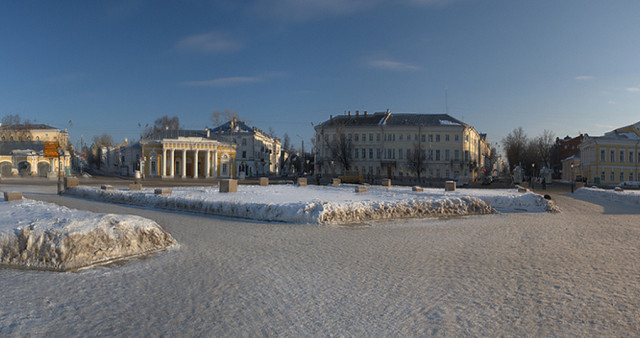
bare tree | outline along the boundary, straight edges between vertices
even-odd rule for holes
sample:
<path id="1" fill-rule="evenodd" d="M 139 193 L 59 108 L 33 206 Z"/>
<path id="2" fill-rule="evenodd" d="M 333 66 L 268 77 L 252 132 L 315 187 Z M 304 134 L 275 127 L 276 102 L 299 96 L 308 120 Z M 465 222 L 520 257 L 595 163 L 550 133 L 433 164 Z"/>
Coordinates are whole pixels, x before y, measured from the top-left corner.
<path id="1" fill-rule="evenodd" d="M 542 164 L 548 168 L 550 168 L 550 164 L 551 158 L 552 148 L 555 142 L 555 137 L 552 131 L 544 130 L 540 135 L 536 137 L 534 141 L 537 154 Z"/>
<path id="2" fill-rule="evenodd" d="M 283 137 L 283 141 L 282 148 L 283 149 L 287 151 L 289 151 L 291 147 L 291 141 L 289 136 L 286 132 Z"/>
<path id="3" fill-rule="evenodd" d="M 426 171 L 427 167 L 427 158 L 426 149 L 421 141 L 416 141 L 414 145 L 413 149 L 406 155 L 407 163 L 409 169 L 416 173 L 417 178 L 419 183 L 421 183 L 421 179 L 422 173 Z"/>
<path id="4" fill-rule="evenodd" d="M 527 147 L 529 142 L 525 133 L 522 127 L 518 127 L 506 136 L 502 141 L 503 147 L 505 151 L 507 159 L 511 168 L 523 162 Z"/>
<path id="5" fill-rule="evenodd" d="M 329 149 L 332 158 L 338 161 L 342 166 L 346 170 L 350 170 L 351 166 L 351 159 L 352 143 L 351 139 L 348 139 L 344 131 L 344 125 L 336 125 L 336 132 L 335 139 L 329 142 Z"/>
<path id="6" fill-rule="evenodd" d="M 165 115 L 155 120 L 153 126 L 147 124 L 143 132 L 143 137 L 147 137 L 154 133 L 156 133 L 165 130 L 177 130 L 181 128 L 179 118 L 176 116 L 170 117 L 167 115 Z"/>
<path id="7" fill-rule="evenodd" d="M 105 134 L 94 136 L 92 145 L 90 150 L 88 154 L 88 162 L 93 165 L 100 169 L 101 164 L 102 150 L 103 147 L 111 147 L 114 143 L 111 135 Z"/>
<path id="8" fill-rule="evenodd" d="M 1 121 L 1 122 L 3 126 L 13 126 L 20 125 L 21 123 L 21 118 L 19 114 L 9 114 L 4 116 L 3 117 Z"/>
<path id="9" fill-rule="evenodd" d="M 213 110 L 211 114 L 210 121 L 214 124 L 214 128 L 220 126 L 225 120 L 229 121 L 234 119 L 233 118 L 239 119 L 239 116 L 237 112 L 226 107 L 223 111 L 219 110 Z"/>

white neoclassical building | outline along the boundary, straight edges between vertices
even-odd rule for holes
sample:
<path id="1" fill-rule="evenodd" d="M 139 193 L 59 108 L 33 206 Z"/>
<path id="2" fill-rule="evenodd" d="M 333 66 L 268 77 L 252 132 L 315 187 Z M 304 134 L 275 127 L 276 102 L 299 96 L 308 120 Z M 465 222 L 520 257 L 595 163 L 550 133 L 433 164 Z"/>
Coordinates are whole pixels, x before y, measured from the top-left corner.
<path id="1" fill-rule="evenodd" d="M 236 145 L 209 139 L 209 130 L 200 131 L 196 130 L 167 130 L 152 135 L 140 142 L 115 149 L 109 152 L 107 164 L 111 171 L 126 176 L 133 176 L 138 169 L 145 177 L 172 178 L 189 178 L 232 177 L 235 170 Z"/>
<path id="2" fill-rule="evenodd" d="M 447 114 L 419 114 L 393 113 L 388 110 L 384 112 L 377 112 L 372 114 L 356 112 L 335 116 L 315 126 L 316 138 L 316 160 L 317 172 L 323 175 L 339 175 L 346 169 L 358 171 L 368 177 L 386 177 L 391 178 L 414 177 L 418 175 L 410 164 L 410 159 L 417 149 L 424 159 L 423 177 L 435 180 L 455 179 L 474 180 L 484 171 L 491 171 L 491 165 L 489 159 L 491 151 L 486 134 L 479 133 L 474 127 L 454 118 Z M 336 153 L 344 153 L 351 167 L 344 168 Z"/>

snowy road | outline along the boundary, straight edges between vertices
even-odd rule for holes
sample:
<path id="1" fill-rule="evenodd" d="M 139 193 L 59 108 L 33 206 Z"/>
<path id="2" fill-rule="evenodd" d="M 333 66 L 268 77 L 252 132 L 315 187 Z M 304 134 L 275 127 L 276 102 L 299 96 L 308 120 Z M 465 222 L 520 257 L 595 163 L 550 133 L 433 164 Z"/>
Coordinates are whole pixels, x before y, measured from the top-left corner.
<path id="1" fill-rule="evenodd" d="M 562 213 L 517 213 L 449 219 L 406 220 L 355 227 L 292 225 L 253 222 L 114 205 L 55 195 L 39 186 L 29 197 L 96 212 L 135 214 L 155 220 L 173 235 L 182 248 L 143 259 L 131 260 L 116 266 L 102 267 L 76 273 L 62 273 L 1 269 L 0 335 L 29 335 L 42 336 L 91 335 L 250 336 L 261 335 L 302 336 L 317 335 L 375 336 L 460 335 L 492 336 L 597 335 L 615 336 L 640 334 L 640 213 L 639 207 L 578 196 L 554 195 Z"/>

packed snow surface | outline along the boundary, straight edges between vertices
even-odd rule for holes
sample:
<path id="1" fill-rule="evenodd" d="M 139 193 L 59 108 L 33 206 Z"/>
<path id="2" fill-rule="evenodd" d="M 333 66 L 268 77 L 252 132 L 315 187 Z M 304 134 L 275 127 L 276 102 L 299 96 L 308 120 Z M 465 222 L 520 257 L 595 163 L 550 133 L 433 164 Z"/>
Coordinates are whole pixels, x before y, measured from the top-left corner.
<path id="1" fill-rule="evenodd" d="M 8 202 L 0 202 L 0 265 L 27 268 L 66 271 L 124 258 L 162 250 L 175 244 L 175 240 L 154 221 L 137 216 L 129 215 L 101 214 L 71 209 L 55 204 L 26 199 Z"/>
<path id="2" fill-rule="evenodd" d="M 403 218 L 415 218 L 433 216 L 439 217 L 496 213 L 496 210 L 505 212 L 524 211 L 533 212 L 558 211 L 554 203 L 533 192 L 520 193 L 513 189 L 468 189 L 446 192 L 442 189 L 424 189 L 424 192 L 415 192 L 409 187 L 391 187 L 369 186 L 366 193 L 356 193 L 354 185 L 326 186 L 309 186 L 281 185 L 259 186 L 240 185 L 237 193 L 219 193 L 217 186 L 172 188 L 172 193 L 168 195 L 155 195 L 153 189 L 145 189 L 141 191 L 117 190 L 103 190 L 93 187 L 78 187 L 67 190 L 67 194 L 104 201 L 187 211 L 268 221 L 321 224 L 333 224 Z"/>
<path id="3" fill-rule="evenodd" d="M 624 191 L 607 190 L 595 187 L 586 187 L 575 190 L 575 194 L 582 196 L 591 196 L 599 198 L 618 202 L 622 202 L 636 205 L 640 204 L 640 191 L 636 190 L 622 190 Z"/>

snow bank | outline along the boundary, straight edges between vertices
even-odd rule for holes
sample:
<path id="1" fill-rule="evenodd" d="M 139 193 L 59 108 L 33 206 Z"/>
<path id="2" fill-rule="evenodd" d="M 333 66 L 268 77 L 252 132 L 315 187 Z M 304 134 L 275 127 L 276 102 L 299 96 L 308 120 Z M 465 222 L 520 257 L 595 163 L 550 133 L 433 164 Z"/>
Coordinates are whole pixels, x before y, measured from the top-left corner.
<path id="1" fill-rule="evenodd" d="M 251 186 L 238 186 L 238 193 L 219 193 L 217 187 L 193 187 L 173 188 L 172 195 L 154 195 L 152 188 L 139 191 L 117 190 L 103 190 L 92 187 L 76 187 L 64 193 L 86 198 L 112 202 L 225 216 L 270 221 L 319 224 L 326 223 L 345 223 L 387 219 L 435 216 L 454 216 L 496 213 L 496 209 L 504 211 L 527 211 L 540 212 L 549 210 L 550 203 L 539 195 L 531 193 L 519 193 L 515 190 L 476 190 L 468 189 L 445 193 L 443 189 L 426 189 L 422 192 L 413 192 L 409 187 L 369 187 L 367 193 L 354 193 L 354 185 L 328 186 L 311 186 L 299 187 L 291 185 Z"/>
<path id="2" fill-rule="evenodd" d="M 54 204 L 24 199 L 18 201 L 0 202 L 0 256 L 0 265 L 25 268 L 65 271 L 158 251 L 176 244 L 175 240 L 154 221 L 137 216 L 128 215 L 100 214 L 71 209 Z"/>
<path id="3" fill-rule="evenodd" d="M 597 197 L 603 199 L 637 205 L 640 204 L 640 191 L 636 190 L 625 190 L 623 191 L 607 190 L 595 187 L 583 187 L 585 188 L 580 188 L 575 191 L 575 194 L 579 195 Z"/>

